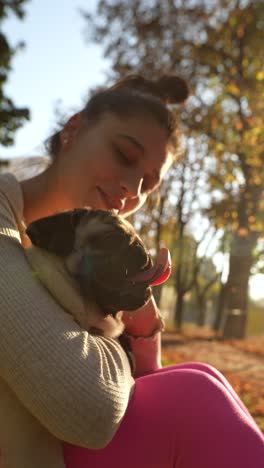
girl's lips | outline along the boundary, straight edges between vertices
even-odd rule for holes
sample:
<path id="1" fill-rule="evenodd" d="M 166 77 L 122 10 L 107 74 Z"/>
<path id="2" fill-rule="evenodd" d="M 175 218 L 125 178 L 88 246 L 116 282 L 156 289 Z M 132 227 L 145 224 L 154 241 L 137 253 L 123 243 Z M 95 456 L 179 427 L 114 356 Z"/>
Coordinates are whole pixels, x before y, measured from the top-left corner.
<path id="1" fill-rule="evenodd" d="M 111 197 L 111 196 L 106 193 L 99 187 L 97 187 L 98 190 L 103 200 L 105 205 L 108 210 L 116 210 L 119 212 L 124 206 L 124 201 L 116 198 Z"/>

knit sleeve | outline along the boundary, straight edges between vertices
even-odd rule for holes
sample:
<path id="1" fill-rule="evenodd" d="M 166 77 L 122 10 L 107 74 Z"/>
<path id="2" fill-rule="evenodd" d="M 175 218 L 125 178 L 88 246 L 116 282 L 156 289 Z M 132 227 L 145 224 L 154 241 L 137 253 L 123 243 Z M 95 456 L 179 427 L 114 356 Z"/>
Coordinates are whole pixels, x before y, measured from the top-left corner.
<path id="1" fill-rule="evenodd" d="M 33 274 L 25 257 L 17 225 L 22 218 L 23 206 L 23 199 L 20 186 L 12 174 L 2 174 L 0 178 L 0 374 L 28 410 L 57 438 L 74 444 L 91 448 L 102 448 L 111 440 L 121 421 L 134 387 L 134 381 L 131 376 L 128 360 L 123 350 L 116 340 L 93 336 L 80 328 L 73 320 L 53 299 Z"/>

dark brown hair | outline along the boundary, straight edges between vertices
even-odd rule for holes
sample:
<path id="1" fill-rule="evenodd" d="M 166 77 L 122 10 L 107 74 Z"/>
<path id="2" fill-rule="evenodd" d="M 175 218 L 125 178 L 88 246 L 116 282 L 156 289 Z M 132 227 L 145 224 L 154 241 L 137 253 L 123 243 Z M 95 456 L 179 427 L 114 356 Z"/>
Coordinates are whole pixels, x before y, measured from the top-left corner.
<path id="1" fill-rule="evenodd" d="M 172 75 L 165 75 L 156 80 L 148 80 L 139 75 L 129 75 L 110 87 L 93 95 L 82 111 L 83 115 L 88 122 L 92 124 L 96 123 L 105 113 L 112 113 L 119 117 L 136 117 L 144 115 L 148 115 L 155 119 L 168 133 L 168 140 L 172 141 L 173 145 L 176 150 L 179 144 L 180 133 L 174 111 L 167 106 L 170 104 L 178 104 L 183 102 L 187 99 L 189 92 L 187 84 L 182 78 Z M 46 146 L 50 156 L 55 157 L 60 149 L 60 133 L 58 130 L 48 141 Z"/>

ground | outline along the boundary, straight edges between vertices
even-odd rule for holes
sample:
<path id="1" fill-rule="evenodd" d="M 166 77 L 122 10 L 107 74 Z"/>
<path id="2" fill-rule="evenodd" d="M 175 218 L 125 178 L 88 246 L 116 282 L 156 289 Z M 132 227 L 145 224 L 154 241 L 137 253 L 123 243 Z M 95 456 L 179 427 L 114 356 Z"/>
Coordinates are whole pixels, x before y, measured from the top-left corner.
<path id="1" fill-rule="evenodd" d="M 204 329 L 203 330 L 181 334 L 171 332 L 163 334 L 162 341 L 162 357 L 164 366 L 177 363 L 176 364 L 189 361 L 201 361 L 211 364 L 223 373 L 248 408 L 253 417 L 264 433 L 264 336 L 259 336 L 247 338 L 243 340 L 232 340 L 224 341 L 214 338 L 211 332 Z"/>

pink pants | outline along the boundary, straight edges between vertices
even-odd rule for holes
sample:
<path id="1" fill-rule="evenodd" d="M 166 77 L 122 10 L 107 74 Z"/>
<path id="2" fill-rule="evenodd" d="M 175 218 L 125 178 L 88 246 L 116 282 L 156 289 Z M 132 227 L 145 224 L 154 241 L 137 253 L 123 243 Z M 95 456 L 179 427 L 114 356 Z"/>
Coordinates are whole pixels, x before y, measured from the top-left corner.
<path id="1" fill-rule="evenodd" d="M 211 366 L 200 363 L 186 363 L 186 364 L 167 367 L 149 375 L 137 379 L 134 393 L 122 422 L 113 439 L 106 448 L 99 450 L 90 450 L 64 443 L 65 464 L 67 468 L 264 468 L 264 437 L 246 408 L 223 375 Z"/>

